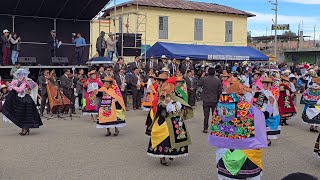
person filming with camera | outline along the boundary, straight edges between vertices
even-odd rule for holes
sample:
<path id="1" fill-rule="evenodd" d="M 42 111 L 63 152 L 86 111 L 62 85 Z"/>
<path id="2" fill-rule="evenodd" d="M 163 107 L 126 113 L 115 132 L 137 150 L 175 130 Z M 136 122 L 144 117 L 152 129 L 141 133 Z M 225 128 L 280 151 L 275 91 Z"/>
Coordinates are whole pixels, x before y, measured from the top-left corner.
<path id="1" fill-rule="evenodd" d="M 76 33 L 78 34 L 73 33 L 72 36 L 73 36 L 72 39 L 73 44 L 75 44 L 76 45 L 75 52 L 76 59 L 77 63 L 77 65 L 81 65 L 82 63 L 84 52 L 86 44 L 86 42 L 84 38 L 82 37 L 81 33 Z"/>

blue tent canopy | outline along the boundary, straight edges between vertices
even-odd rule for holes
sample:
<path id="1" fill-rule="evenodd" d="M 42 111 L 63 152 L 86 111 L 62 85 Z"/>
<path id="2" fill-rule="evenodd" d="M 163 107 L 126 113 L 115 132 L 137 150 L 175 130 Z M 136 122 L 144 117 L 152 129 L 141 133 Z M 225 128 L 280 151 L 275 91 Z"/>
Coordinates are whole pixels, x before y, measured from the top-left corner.
<path id="1" fill-rule="evenodd" d="M 155 58 L 159 58 L 163 55 L 165 55 L 169 58 L 184 59 L 188 57 L 193 60 L 205 60 L 228 61 L 267 61 L 270 59 L 265 55 L 259 51 L 251 47 L 227 46 L 220 46 L 200 45 L 184 44 L 180 44 L 161 42 L 156 42 L 146 53 L 147 58 L 150 58 L 150 56 L 154 56 Z"/>

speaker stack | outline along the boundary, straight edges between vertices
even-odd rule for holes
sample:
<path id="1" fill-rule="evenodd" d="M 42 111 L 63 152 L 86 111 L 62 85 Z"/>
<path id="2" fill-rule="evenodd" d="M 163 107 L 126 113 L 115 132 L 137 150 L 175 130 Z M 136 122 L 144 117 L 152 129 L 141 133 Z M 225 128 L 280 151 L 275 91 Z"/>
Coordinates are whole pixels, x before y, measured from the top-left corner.
<path id="1" fill-rule="evenodd" d="M 121 33 L 117 33 L 116 35 L 118 40 L 117 45 L 117 51 L 120 57 L 121 56 L 137 56 L 141 55 L 141 40 L 142 34 L 124 33 L 123 34 L 123 39 L 122 39 L 122 35 Z M 123 55 L 121 51 L 122 47 L 122 42 L 123 40 Z"/>
<path id="2" fill-rule="evenodd" d="M 22 64 L 23 65 L 36 65 L 37 62 L 36 57 L 18 57 L 18 62 Z"/>

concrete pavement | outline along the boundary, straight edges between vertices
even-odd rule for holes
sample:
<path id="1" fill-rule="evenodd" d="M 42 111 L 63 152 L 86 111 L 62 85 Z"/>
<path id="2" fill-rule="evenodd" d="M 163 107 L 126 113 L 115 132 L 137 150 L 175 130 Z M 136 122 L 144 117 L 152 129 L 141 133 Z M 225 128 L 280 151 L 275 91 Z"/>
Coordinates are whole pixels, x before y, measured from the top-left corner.
<path id="1" fill-rule="evenodd" d="M 217 179 L 214 149 L 207 144 L 207 135 L 201 133 L 203 118 L 201 102 L 194 112 L 196 117 L 187 122 L 187 126 L 191 134 L 192 140 L 188 157 L 175 159 L 168 168 L 160 165 L 159 159 L 147 156 L 146 152 L 149 139 L 144 134 L 144 124 L 147 112 L 141 111 L 130 111 L 126 113 L 127 127 L 120 129 L 119 137 L 104 137 L 105 129 L 95 129 L 95 124 L 90 122 L 90 117 L 84 116 L 72 120 L 53 119 L 48 121 L 43 119 L 44 125 L 38 129 L 32 129 L 29 136 L 22 137 L 17 133 L 21 130 L 14 125 L 0 121 L 0 180 L 40 180 L 44 179 L 53 180 L 76 179 L 93 180 L 108 179 L 119 180 L 165 180 L 169 179 L 184 180 L 212 180 Z M 308 132 L 308 125 L 303 124 L 301 118 L 301 106 L 299 106 L 299 113 L 296 122 L 289 121 L 290 126 L 283 127 L 280 139 L 273 141 L 272 146 L 264 150 L 264 165 L 263 180 L 277 180 L 292 172 L 305 172 L 320 177 L 320 160 L 313 153 L 313 147 L 318 134 Z"/>

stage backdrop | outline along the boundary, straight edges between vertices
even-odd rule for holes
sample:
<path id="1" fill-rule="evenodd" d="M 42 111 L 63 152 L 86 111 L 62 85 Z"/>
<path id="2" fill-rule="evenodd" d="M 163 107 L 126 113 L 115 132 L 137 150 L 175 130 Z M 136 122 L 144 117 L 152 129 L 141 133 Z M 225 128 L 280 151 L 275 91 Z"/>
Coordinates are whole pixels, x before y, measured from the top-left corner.
<path id="1" fill-rule="evenodd" d="M 49 40 L 51 30 L 54 29 L 54 21 L 51 19 L 36 18 L 24 17 L 15 17 L 15 30 L 20 36 L 23 42 L 30 42 L 47 43 Z M 85 39 L 87 43 L 90 43 L 90 21 L 81 21 L 61 20 L 57 20 L 56 23 L 57 34 L 57 38 L 64 43 L 72 43 L 72 33 L 80 32 Z M 49 48 L 47 44 L 36 44 L 22 43 L 20 57 L 37 57 L 37 64 L 46 65 L 51 65 L 51 60 Z M 57 56 L 62 57 L 67 57 L 69 61 L 69 64 L 76 64 L 75 55 L 75 46 L 69 45 L 62 45 L 57 52 Z M 0 16 L 0 27 L 1 33 L 5 28 L 12 32 L 13 28 L 13 21 L 11 16 Z M 89 55 L 89 46 L 86 46 L 85 51 L 84 59 L 83 63 L 87 62 Z"/>

